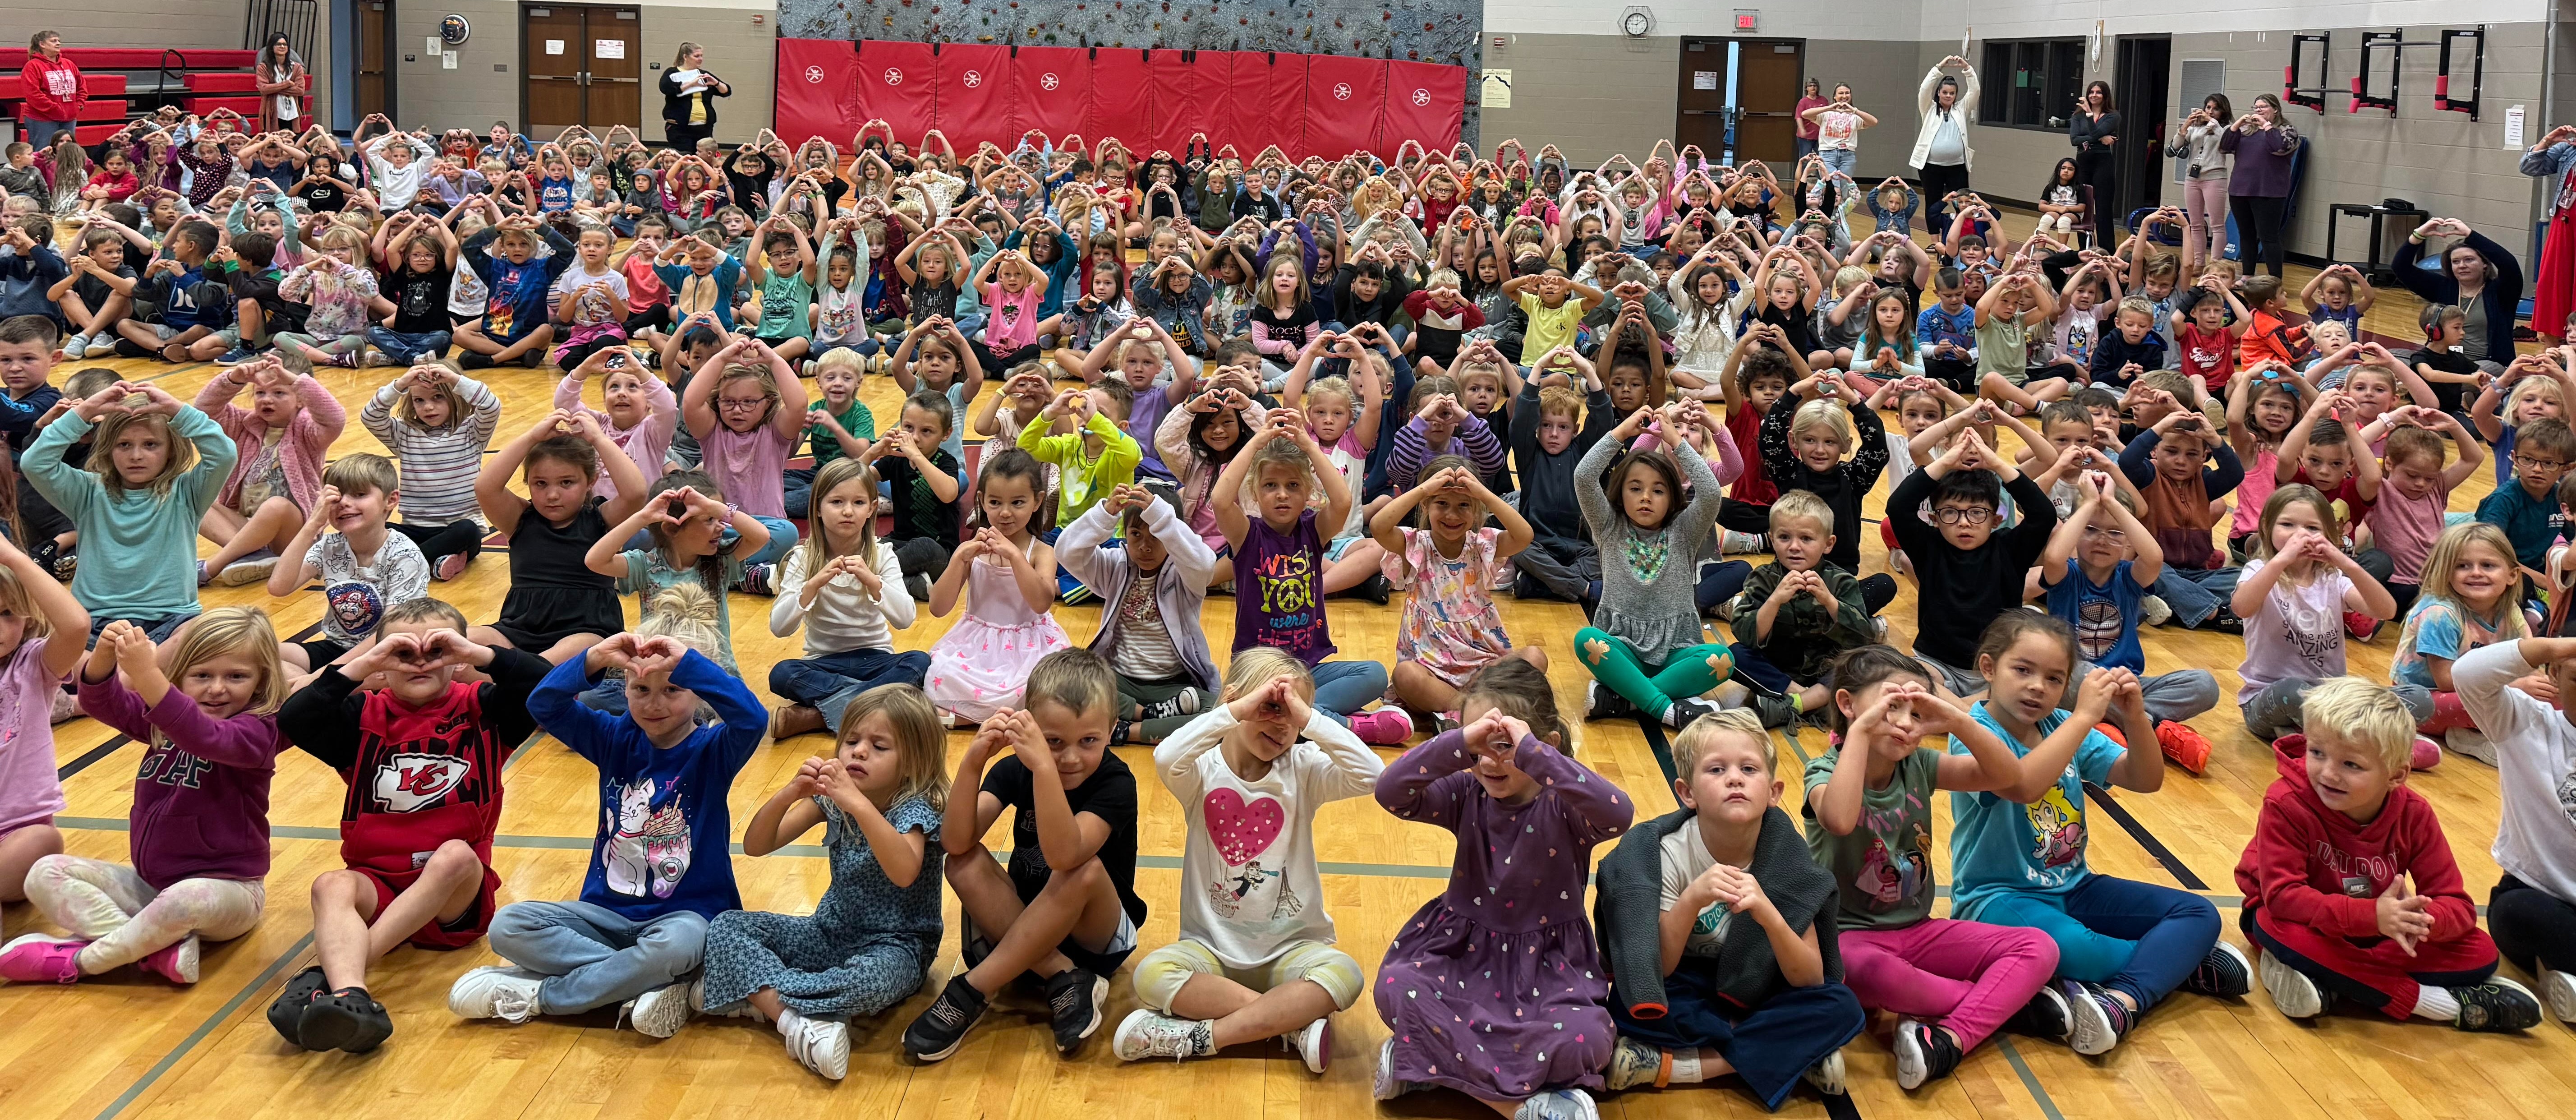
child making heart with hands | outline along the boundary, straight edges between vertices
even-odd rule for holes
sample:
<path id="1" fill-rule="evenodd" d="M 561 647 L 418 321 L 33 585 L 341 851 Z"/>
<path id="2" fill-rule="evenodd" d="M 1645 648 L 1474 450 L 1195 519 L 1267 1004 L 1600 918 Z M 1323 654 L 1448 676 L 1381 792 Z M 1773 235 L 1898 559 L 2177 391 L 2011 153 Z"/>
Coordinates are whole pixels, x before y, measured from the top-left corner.
<path id="1" fill-rule="evenodd" d="M 1455 724 L 1459 691 L 1476 672 L 1503 658 L 1519 657 L 1544 671 L 1548 657 L 1539 646 L 1513 646 L 1492 599 L 1493 586 L 1508 572 L 1508 559 L 1528 546 L 1535 532 L 1517 510 L 1489 491 L 1471 464 L 1456 455 L 1444 455 L 1429 461 L 1418 485 L 1394 498 L 1371 519 L 1371 533 L 1384 552 L 1383 566 L 1391 585 L 1409 590 L 1399 634 L 1392 682 L 1397 701 L 1446 725 Z M 1490 514 L 1499 527 L 1483 524 Z"/>
<path id="2" fill-rule="evenodd" d="M 1049 653 L 1072 645 L 1051 612 L 1057 593 L 1055 552 L 1039 535 L 1053 526 L 1055 503 L 1049 501 L 1041 464 L 1027 452 L 1013 447 L 986 458 L 978 485 L 972 535 L 960 542 L 928 598 L 931 614 L 944 618 L 957 607 L 961 593 L 969 600 L 967 613 L 934 647 L 925 687 L 933 702 L 954 720 L 972 724 L 1018 704 L 1031 667 Z"/>

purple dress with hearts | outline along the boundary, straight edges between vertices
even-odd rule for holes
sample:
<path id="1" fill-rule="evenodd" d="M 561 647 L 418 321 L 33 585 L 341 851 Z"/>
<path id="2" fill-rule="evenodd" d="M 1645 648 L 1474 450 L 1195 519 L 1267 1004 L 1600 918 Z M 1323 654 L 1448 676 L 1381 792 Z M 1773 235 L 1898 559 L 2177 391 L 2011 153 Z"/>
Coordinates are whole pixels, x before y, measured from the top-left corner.
<path id="1" fill-rule="evenodd" d="M 1633 818 L 1633 799 L 1605 779 L 1534 738 L 1524 738 L 1514 754 L 1518 764 L 1540 787 L 1531 802 L 1511 807 L 1485 794 L 1460 731 L 1449 731 L 1418 745 L 1388 765 L 1377 783 L 1377 801 L 1400 818 L 1438 825 L 1460 837 L 1447 889 L 1410 917 L 1385 953 L 1373 988 L 1376 1007 L 1393 1034 L 1393 1073 L 1400 1080 L 1445 1086 L 1486 1099 L 1516 1100 L 1550 1088 L 1599 1089 L 1614 1042 L 1608 979 L 1589 921 L 1585 895 L 1593 847 L 1622 835 Z"/>

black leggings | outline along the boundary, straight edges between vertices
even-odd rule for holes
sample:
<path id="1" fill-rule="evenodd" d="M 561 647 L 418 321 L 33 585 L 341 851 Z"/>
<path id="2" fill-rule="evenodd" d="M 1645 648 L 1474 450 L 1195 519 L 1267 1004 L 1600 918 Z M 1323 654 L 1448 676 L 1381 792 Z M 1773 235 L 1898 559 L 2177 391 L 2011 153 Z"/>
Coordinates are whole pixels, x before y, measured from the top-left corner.
<path id="1" fill-rule="evenodd" d="M 1946 237 L 1953 214 L 1951 208 L 1943 200 L 1951 193 L 1969 189 L 1969 168 L 1965 165 L 1945 165 L 1927 162 L 1919 170 L 1921 206 L 1927 228 L 1936 239 Z"/>
<path id="2" fill-rule="evenodd" d="M 2489 930 L 2502 956 L 2527 972 L 2536 972 L 2539 966 L 2562 972 L 2576 972 L 2576 905 L 2505 874 L 2493 890 L 2488 910 Z"/>
<path id="3" fill-rule="evenodd" d="M 433 567 L 446 556 L 462 554 L 470 560 L 479 555 L 484 532 L 482 525 L 471 517 L 443 524 L 390 523 L 389 527 L 411 540 Z"/>
<path id="4" fill-rule="evenodd" d="M 2076 156 L 2078 181 L 2092 185 L 2093 198 L 2090 206 L 2096 247 L 2107 254 L 2116 246 L 2120 213 L 2116 152 L 2106 147 L 2081 152 Z"/>
<path id="5" fill-rule="evenodd" d="M 2282 224 L 2287 198 L 2231 195 L 2229 199 L 2230 212 L 2237 217 L 2238 259 L 2243 272 L 2251 276 L 2259 253 L 2261 266 L 2273 277 L 2283 277 L 2285 248 Z"/>
<path id="6" fill-rule="evenodd" d="M 715 124 L 689 125 L 665 120 L 666 140 L 670 147 L 684 155 L 693 154 L 700 139 L 711 137 Z"/>

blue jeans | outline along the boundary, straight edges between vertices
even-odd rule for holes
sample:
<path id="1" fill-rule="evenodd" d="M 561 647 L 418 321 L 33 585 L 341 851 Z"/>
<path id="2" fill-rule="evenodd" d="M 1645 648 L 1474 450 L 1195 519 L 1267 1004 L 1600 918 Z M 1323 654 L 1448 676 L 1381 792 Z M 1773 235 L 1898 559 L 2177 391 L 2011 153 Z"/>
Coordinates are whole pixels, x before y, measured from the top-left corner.
<path id="1" fill-rule="evenodd" d="M 379 326 L 369 328 L 367 338 L 370 343 L 398 363 L 407 365 L 420 360 L 438 358 L 448 350 L 453 339 L 449 331 L 436 331 L 417 333 L 401 333 Z"/>
<path id="2" fill-rule="evenodd" d="M 810 517 L 811 487 L 818 470 L 814 468 L 793 468 L 785 471 L 783 488 L 784 508 L 790 519 Z"/>
<path id="3" fill-rule="evenodd" d="M 2176 618 L 2187 627 L 2196 628 L 2208 622 L 2234 593 L 2241 571 L 2234 568 L 2192 569 L 2180 568 L 2168 564 L 2164 568 L 2149 592 L 2164 599 Z"/>
<path id="4" fill-rule="evenodd" d="M 111 614 L 93 615 L 89 636 L 94 640 L 109 623 L 120 620 L 126 621 L 143 630 L 150 639 L 156 643 L 167 641 L 179 627 L 198 615 L 192 614 L 157 616 L 119 616 Z"/>
<path id="5" fill-rule="evenodd" d="M 1795 139 L 1794 153 L 1795 159 L 1802 159 L 1808 155 L 1816 153 L 1818 143 L 1817 139 L 1802 136 Z"/>
<path id="6" fill-rule="evenodd" d="M 1841 148 L 1839 149 L 1820 149 L 1816 153 L 1828 169 L 1848 176 L 1852 175 L 1856 167 L 1857 159 L 1857 148 Z"/>
<path id="7" fill-rule="evenodd" d="M 741 561 L 746 566 L 763 564 L 774 565 L 781 563 L 786 554 L 799 542 L 799 532 L 792 521 L 754 515 L 770 532 L 770 540 L 763 548 Z"/>
<path id="8" fill-rule="evenodd" d="M 1326 661 L 1312 667 L 1315 689 L 1312 705 L 1346 726 L 1349 714 L 1358 712 L 1383 696 L 1388 686 L 1389 676 L 1385 665 L 1370 661 Z"/>
<path id="9" fill-rule="evenodd" d="M 43 150 L 57 133 L 75 130 L 77 122 L 25 119 L 20 122 L 23 139 L 36 149 Z"/>
<path id="10" fill-rule="evenodd" d="M 2210 953 L 2220 932 L 2220 917 L 2209 900 L 2188 892 L 2099 874 L 2090 874 L 2066 894 L 2051 896 L 2007 891 L 1984 904 L 1975 918 L 1991 924 L 2035 928 L 2049 935 L 2061 949 L 2058 976 L 2101 985 L 2129 994 L 2141 1014 L 2181 985 Z"/>
<path id="11" fill-rule="evenodd" d="M 862 693 L 879 686 L 901 684 L 920 687 L 932 662 L 928 653 L 919 651 L 900 652 L 863 648 L 801 660 L 783 660 L 774 664 L 769 677 L 770 691 L 785 699 L 817 708 L 836 738 L 842 729 L 842 715 L 848 704 Z"/>
<path id="12" fill-rule="evenodd" d="M 549 1014 L 574 1014 L 616 1004 L 680 981 L 699 969 L 709 922 L 695 911 L 676 911 L 640 921 L 590 903 L 530 901 L 508 904 L 495 913 L 489 934 L 493 950 L 514 965 L 547 976 L 540 988 L 538 1011 Z"/>

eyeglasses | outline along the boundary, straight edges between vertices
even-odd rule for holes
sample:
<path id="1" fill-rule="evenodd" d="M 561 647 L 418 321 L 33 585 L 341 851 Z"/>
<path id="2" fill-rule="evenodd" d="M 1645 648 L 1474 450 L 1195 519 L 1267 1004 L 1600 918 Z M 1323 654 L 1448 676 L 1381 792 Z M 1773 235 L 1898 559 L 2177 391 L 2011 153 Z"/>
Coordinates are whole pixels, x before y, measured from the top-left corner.
<path id="1" fill-rule="evenodd" d="M 1997 513 L 1995 509 L 1983 507 L 1971 508 L 1945 508 L 1936 510 L 1933 515 L 1937 523 L 1945 525 L 1982 525 L 1993 519 Z"/>
<path id="2" fill-rule="evenodd" d="M 2083 536 L 2088 539 L 2099 537 L 2113 544 L 2125 543 L 2125 531 L 2117 529 L 2109 529 L 2088 525 L 2083 532 Z"/>
<path id="3" fill-rule="evenodd" d="M 2539 459 L 2524 455 L 2518 454 L 2511 457 L 2512 463 L 2519 469 L 2540 473 L 2546 473 L 2566 470 L 2570 464 L 2559 460 Z"/>
<path id="4" fill-rule="evenodd" d="M 767 397 L 744 399 L 720 399 L 718 403 L 720 408 L 730 411 L 751 411 L 767 403 Z"/>

